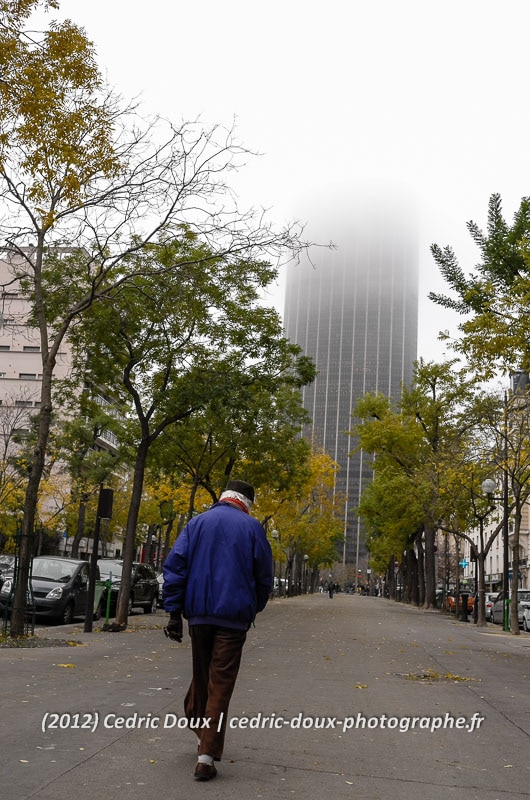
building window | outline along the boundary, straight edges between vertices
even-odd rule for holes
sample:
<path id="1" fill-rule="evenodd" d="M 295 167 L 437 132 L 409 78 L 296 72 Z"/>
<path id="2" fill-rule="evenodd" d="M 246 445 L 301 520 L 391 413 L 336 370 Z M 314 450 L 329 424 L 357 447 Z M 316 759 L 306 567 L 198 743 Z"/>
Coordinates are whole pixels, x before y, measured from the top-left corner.
<path id="1" fill-rule="evenodd" d="M 0 345 L 0 351 L 9 351 L 10 349 L 10 345 Z"/>
<path id="2" fill-rule="evenodd" d="M 36 353 L 40 352 L 40 346 L 36 345 L 35 346 L 31 345 L 28 345 L 23 347 L 23 352 L 29 352 Z M 10 347 L 6 348 L 9 349 L 9 348 Z"/>
<path id="3" fill-rule="evenodd" d="M 33 402 L 30 400 L 16 400 L 15 402 L 15 406 L 18 407 L 25 407 L 32 406 Z"/>
<path id="4" fill-rule="evenodd" d="M 35 373 L 19 373 L 19 379 L 22 380 L 36 380 L 37 376 Z"/>
<path id="5" fill-rule="evenodd" d="M 13 433 L 22 438 L 28 437 L 29 433 L 29 429 L 19 428 L 15 429 L 14 429 Z"/>

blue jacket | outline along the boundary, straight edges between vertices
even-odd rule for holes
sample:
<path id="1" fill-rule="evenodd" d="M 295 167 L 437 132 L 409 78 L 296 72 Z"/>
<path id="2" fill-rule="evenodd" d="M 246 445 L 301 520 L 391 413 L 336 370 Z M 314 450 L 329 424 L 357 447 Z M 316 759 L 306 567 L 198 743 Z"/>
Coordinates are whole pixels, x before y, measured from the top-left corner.
<path id="1" fill-rule="evenodd" d="M 163 566 L 164 581 L 162 593 L 163 604 L 166 611 L 181 611 L 190 624 L 214 624 L 248 631 L 257 613 L 265 608 L 272 586 L 272 552 L 262 525 L 254 518 L 227 502 L 218 502 L 207 511 L 191 519 L 179 535 Z"/>

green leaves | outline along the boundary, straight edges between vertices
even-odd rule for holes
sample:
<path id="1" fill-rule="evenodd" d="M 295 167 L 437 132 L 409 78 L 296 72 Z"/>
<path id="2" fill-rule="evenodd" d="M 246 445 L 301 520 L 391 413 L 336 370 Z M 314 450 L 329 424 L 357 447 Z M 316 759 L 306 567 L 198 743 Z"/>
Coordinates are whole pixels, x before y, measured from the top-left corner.
<path id="1" fill-rule="evenodd" d="M 206 487 L 214 497 L 237 462 L 244 465 L 258 483 L 273 481 L 276 486 L 288 486 L 308 455 L 298 436 L 307 417 L 297 389 L 314 378 L 314 364 L 301 354 L 298 347 L 284 339 L 278 313 L 256 302 L 258 287 L 272 272 L 265 262 L 236 258 L 236 269 L 231 258 L 217 258 L 205 244 L 182 228 L 180 238 L 143 248 L 120 265 L 124 281 L 110 286 L 107 294 L 102 286 L 101 298 L 72 330 L 70 340 L 75 356 L 74 382 L 86 381 L 95 386 L 113 386 L 116 399 L 129 398 L 127 433 L 120 434 L 136 448 L 140 441 L 154 444 L 162 431 L 167 432 L 156 458 L 158 465 L 169 472 L 176 467 L 194 483 Z"/>
<path id="2" fill-rule="evenodd" d="M 477 264 L 475 272 L 466 277 L 451 248 L 433 245 L 431 251 L 440 271 L 454 295 L 430 293 L 430 299 L 442 306 L 458 311 L 464 318 L 460 326 L 461 336 L 451 344 L 455 352 L 462 353 L 485 380 L 491 378 L 499 369 L 507 373 L 521 368 L 530 370 L 530 351 L 528 329 L 530 306 L 530 199 L 523 198 L 510 226 L 503 217 L 501 198 L 495 193 L 489 200 L 487 232 L 483 232 L 475 222 L 468 222 L 468 230 L 480 253 L 481 261 Z"/>
<path id="3" fill-rule="evenodd" d="M 402 399 L 397 408 L 392 407 L 390 400 L 381 396 L 367 395 L 356 405 L 355 414 L 363 421 L 353 429 L 359 438 L 359 448 L 374 454 L 374 481 L 362 495 L 359 511 L 369 529 L 370 552 L 387 563 L 390 556 L 399 556 L 421 528 L 436 528 L 442 520 L 452 519 L 457 513 L 463 528 L 469 523 L 469 493 L 465 460 L 466 448 L 484 412 L 484 406 L 477 403 L 477 381 L 464 371 L 454 371 L 454 361 L 443 364 L 426 363 L 421 360 L 416 364 L 412 387 L 403 389 Z"/>

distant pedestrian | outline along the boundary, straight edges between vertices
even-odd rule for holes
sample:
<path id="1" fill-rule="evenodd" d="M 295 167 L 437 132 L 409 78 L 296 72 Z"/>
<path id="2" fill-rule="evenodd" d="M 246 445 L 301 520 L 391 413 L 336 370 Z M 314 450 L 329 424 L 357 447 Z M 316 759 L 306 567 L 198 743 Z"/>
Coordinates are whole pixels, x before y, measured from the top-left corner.
<path id="1" fill-rule="evenodd" d="M 170 614 L 170 620 L 165 630 L 167 636 L 178 642 L 182 641 L 183 629 L 182 616 L 187 619 L 191 638 L 193 670 L 192 680 L 184 701 L 185 715 L 191 726 L 204 719 L 209 720 L 208 727 L 194 729 L 198 737 L 198 759 L 193 777 L 202 781 L 214 778 L 217 772 L 214 762 L 220 761 L 223 751 L 229 704 L 236 681 L 247 632 L 258 613 L 264 609 L 270 594 L 273 581 L 271 549 L 262 525 L 249 514 L 254 498 L 254 488 L 248 483 L 238 480 L 230 480 L 218 501 L 207 511 L 191 519 L 179 535 L 163 566 L 164 580 L 162 596 L 164 607 Z"/>

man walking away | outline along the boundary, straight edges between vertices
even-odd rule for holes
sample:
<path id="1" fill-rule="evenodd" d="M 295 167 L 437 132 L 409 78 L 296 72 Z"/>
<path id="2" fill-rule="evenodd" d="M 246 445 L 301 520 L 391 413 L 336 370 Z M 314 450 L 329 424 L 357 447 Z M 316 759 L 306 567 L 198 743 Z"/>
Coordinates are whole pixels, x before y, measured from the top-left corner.
<path id="1" fill-rule="evenodd" d="M 272 552 L 262 525 L 248 513 L 254 501 L 254 488 L 244 481 L 230 480 L 219 500 L 207 511 L 191 519 L 179 535 L 163 566 L 164 580 L 162 595 L 164 607 L 171 617 L 164 633 L 175 641 L 182 641 L 183 617 L 187 618 L 192 647 L 192 679 L 184 701 L 185 715 L 198 737 L 198 760 L 193 777 L 201 781 L 213 779 L 217 773 L 214 761 L 220 761 L 223 751 L 229 705 L 238 673 L 246 635 L 257 614 L 265 608 L 272 586 Z M 209 719 L 207 728 L 196 727 L 196 722 Z"/>

